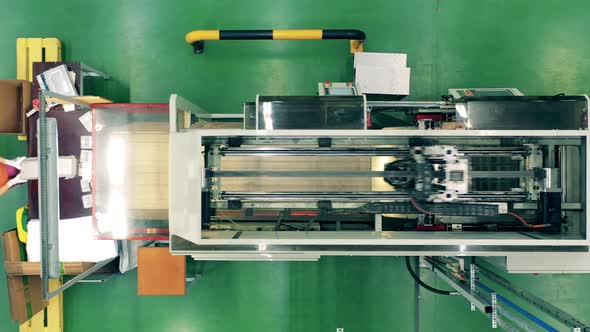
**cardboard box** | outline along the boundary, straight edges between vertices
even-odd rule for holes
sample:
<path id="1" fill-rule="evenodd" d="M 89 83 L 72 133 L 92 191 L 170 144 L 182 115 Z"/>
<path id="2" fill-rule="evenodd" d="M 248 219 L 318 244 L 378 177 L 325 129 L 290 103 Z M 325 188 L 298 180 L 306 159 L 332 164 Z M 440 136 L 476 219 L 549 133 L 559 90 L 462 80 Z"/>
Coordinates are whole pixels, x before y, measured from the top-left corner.
<path id="1" fill-rule="evenodd" d="M 7 282 L 11 315 L 12 321 L 19 321 L 21 324 L 27 321 L 47 306 L 47 302 L 42 301 L 41 277 L 37 276 L 7 276 Z M 17 236 L 17 231 L 13 230 L 2 234 L 2 239 L 5 258 L 5 262 L 18 262 L 22 261 L 20 243 Z"/>
<path id="2" fill-rule="evenodd" d="M 138 295 L 186 295 L 186 260 L 184 256 L 175 256 L 171 255 L 168 247 L 142 247 L 138 249 L 138 266 L 137 270 L 138 286 Z"/>
<path id="3" fill-rule="evenodd" d="M 31 83 L 27 81 L 17 80 L 0 80 L 0 133 L 7 133 L 24 135 L 26 131 L 26 113 L 32 108 L 31 91 Z"/>

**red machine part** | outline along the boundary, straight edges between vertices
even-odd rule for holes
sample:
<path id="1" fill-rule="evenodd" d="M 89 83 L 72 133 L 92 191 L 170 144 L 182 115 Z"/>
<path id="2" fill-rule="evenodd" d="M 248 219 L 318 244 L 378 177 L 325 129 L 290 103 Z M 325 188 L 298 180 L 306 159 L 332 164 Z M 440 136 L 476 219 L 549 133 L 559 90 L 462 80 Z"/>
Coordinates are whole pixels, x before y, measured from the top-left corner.
<path id="1" fill-rule="evenodd" d="M 426 225 L 420 224 L 416 226 L 416 231 L 445 231 L 446 228 L 444 224 Z"/>
<path id="2" fill-rule="evenodd" d="M 422 113 L 416 115 L 416 120 L 419 121 L 427 120 L 434 121 L 443 121 L 444 119 L 444 115 L 441 113 Z"/>

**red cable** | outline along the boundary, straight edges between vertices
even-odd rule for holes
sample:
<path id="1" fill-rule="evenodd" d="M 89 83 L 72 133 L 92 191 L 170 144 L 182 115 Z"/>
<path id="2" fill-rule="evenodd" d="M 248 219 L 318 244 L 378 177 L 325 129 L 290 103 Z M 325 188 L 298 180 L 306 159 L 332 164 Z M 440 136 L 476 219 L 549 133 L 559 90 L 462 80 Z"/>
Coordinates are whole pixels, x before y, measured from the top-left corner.
<path id="1" fill-rule="evenodd" d="M 419 206 L 417 202 L 416 202 L 414 198 L 411 198 L 409 202 L 410 202 L 413 207 L 420 212 L 425 214 L 432 215 L 439 215 L 441 214 L 431 212 L 426 210 Z"/>
<path id="2" fill-rule="evenodd" d="M 521 223 L 527 227 L 532 228 L 538 229 L 539 228 L 543 228 L 548 226 L 550 225 L 545 225 L 541 224 L 533 225 L 529 224 L 525 219 L 516 213 L 508 211 L 508 212 L 505 213 L 514 217 L 520 221 Z"/>

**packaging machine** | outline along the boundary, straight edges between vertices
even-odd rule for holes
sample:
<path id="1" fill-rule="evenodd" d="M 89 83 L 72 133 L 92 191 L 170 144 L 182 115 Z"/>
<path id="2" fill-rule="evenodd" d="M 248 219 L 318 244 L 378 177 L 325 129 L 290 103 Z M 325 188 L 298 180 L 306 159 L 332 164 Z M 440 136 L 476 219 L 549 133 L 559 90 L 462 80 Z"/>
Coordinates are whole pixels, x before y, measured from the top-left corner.
<path id="1" fill-rule="evenodd" d="M 481 256 L 511 272 L 589 272 L 588 203 L 588 98 L 584 96 L 554 96 L 550 97 L 496 96 L 449 98 L 435 102 L 391 101 L 367 101 L 365 96 L 257 97 L 255 102 L 244 104 L 244 114 L 211 114 L 174 94 L 168 104 L 101 104 L 92 106 L 92 215 L 97 238 L 169 240 L 171 253 L 206 260 L 317 260 L 323 255 L 460 256 Z M 56 150 L 42 142 L 40 150 L 40 180 L 42 268 L 45 299 L 59 293 L 49 293 L 47 280 L 60 274 L 55 243 L 59 206 L 52 190 L 58 177 Z M 45 117 L 40 115 L 39 137 L 51 141 Z M 85 274 L 60 289 L 68 288 Z"/>
<path id="2" fill-rule="evenodd" d="M 172 252 L 208 259 L 316 259 L 322 255 L 404 255 L 410 253 L 436 255 L 480 255 L 501 256 L 530 253 L 588 253 L 587 221 L 587 119 L 588 99 L 584 96 L 529 97 L 525 96 L 496 96 L 449 98 L 441 102 L 367 101 L 364 96 L 278 97 L 257 97 L 256 102 L 244 105 L 244 129 L 201 129 L 191 125 L 190 114 L 196 119 L 202 111 L 173 95 L 170 102 L 169 213 Z"/>
<path id="3" fill-rule="evenodd" d="M 447 98 L 440 102 L 367 101 L 364 96 L 262 97 L 244 105 L 244 115 L 211 114 L 173 94 L 169 104 L 93 105 L 92 188 L 94 226 L 99 238 L 160 239 L 169 240 L 171 253 L 206 260 L 315 260 L 324 255 L 380 255 L 405 256 L 409 273 L 426 289 L 418 275 L 419 260 L 412 269 L 409 256 L 427 256 L 423 261 L 455 290 L 437 290 L 439 294 L 464 296 L 472 306 L 491 316 L 492 326 L 504 326 L 507 318 L 525 329 L 531 326 L 501 307 L 514 304 L 480 281 L 475 272 L 492 279 L 565 325 L 582 331 L 587 324 L 521 290 L 485 269 L 472 259 L 468 270 L 464 258 L 439 256 L 485 256 L 485 263 L 498 264 L 510 272 L 589 272 L 588 205 L 588 98 L 584 96 L 527 97 L 521 96 Z M 50 125 L 42 111 L 39 122 L 40 148 L 41 247 L 43 297 L 49 299 L 110 262 L 103 261 L 49 293 L 48 280 L 59 276 L 59 257 L 55 245 L 59 205 L 54 195 L 59 165 Z M 519 307 L 526 317 L 536 317 Z M 537 324 L 550 326 L 539 318 Z"/>

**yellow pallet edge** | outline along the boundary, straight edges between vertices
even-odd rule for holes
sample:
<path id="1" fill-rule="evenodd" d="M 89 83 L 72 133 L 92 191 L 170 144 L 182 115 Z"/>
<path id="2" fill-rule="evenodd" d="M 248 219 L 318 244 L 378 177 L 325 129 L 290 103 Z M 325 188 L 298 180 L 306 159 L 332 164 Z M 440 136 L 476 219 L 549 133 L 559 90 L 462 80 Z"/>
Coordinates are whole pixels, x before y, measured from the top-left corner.
<path id="1" fill-rule="evenodd" d="M 33 81 L 33 62 L 54 62 L 61 61 L 61 43 L 59 39 L 55 38 L 17 38 L 16 42 L 17 46 L 17 79 L 24 80 Z M 45 49 L 45 55 L 43 58 L 43 49 Z"/>

